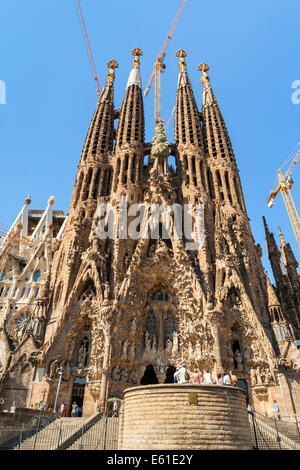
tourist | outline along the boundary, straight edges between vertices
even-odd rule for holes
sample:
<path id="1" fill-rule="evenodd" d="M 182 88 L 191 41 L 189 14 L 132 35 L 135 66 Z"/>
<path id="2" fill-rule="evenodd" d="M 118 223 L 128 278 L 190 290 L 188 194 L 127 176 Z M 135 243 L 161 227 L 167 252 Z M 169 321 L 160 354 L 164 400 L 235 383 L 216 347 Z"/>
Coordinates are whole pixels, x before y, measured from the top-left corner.
<path id="1" fill-rule="evenodd" d="M 119 411 L 119 406 L 117 401 L 114 401 L 113 406 L 113 417 L 118 417 Z"/>
<path id="2" fill-rule="evenodd" d="M 274 401 L 274 406 L 273 410 L 275 414 L 275 417 L 279 420 L 281 419 L 279 407 L 279 405 L 275 399 Z"/>
<path id="3" fill-rule="evenodd" d="M 233 372 L 230 372 L 231 382 L 233 387 L 237 387 L 237 376 L 233 374 L 231 373 Z"/>
<path id="4" fill-rule="evenodd" d="M 46 405 L 46 403 L 42 400 L 39 404 L 39 408 L 41 412 L 45 410 L 44 409 Z"/>
<path id="5" fill-rule="evenodd" d="M 76 410 L 77 406 L 77 403 L 75 402 L 72 404 L 71 417 L 75 417 Z"/>
<path id="6" fill-rule="evenodd" d="M 179 385 L 180 384 L 188 383 L 190 379 L 190 376 L 186 368 L 185 369 L 185 364 L 181 364 L 181 366 L 176 374 Z"/>
<path id="7" fill-rule="evenodd" d="M 254 415 L 254 411 L 252 405 L 249 403 L 248 402 L 247 410 L 249 414 Z"/>
<path id="8" fill-rule="evenodd" d="M 79 411 L 80 409 L 78 405 L 76 405 L 75 412 L 75 417 L 79 417 Z"/>
<path id="9" fill-rule="evenodd" d="M 199 370 L 199 369 L 195 369 L 192 377 L 193 383 L 199 383 L 199 385 L 201 380 L 201 376 Z"/>
<path id="10" fill-rule="evenodd" d="M 220 373 L 218 373 L 217 376 L 216 384 L 219 385 L 223 385 L 222 378 L 222 374 Z"/>
<path id="11" fill-rule="evenodd" d="M 213 381 L 212 376 L 209 370 L 206 370 L 205 374 L 204 375 L 204 383 L 207 384 L 213 384 Z"/>
<path id="12" fill-rule="evenodd" d="M 176 367 L 176 370 L 174 374 L 174 383 L 178 383 L 178 372 L 180 368 L 178 367 Z"/>
<path id="13" fill-rule="evenodd" d="M 104 401 L 100 402 L 99 402 L 97 406 L 97 411 L 103 414 L 104 412 Z"/>
<path id="14" fill-rule="evenodd" d="M 65 417 L 66 413 L 66 404 L 65 406 L 64 402 L 62 402 L 60 408 L 60 412 L 59 412 L 61 417 Z"/>
<path id="15" fill-rule="evenodd" d="M 223 383 L 224 385 L 231 386 L 232 385 L 230 376 L 228 372 L 225 372 L 225 373 L 223 377 Z"/>
<path id="16" fill-rule="evenodd" d="M 3 397 L 1 397 L 0 400 L 0 411 L 2 411 L 3 406 L 5 403 L 5 401 Z"/>

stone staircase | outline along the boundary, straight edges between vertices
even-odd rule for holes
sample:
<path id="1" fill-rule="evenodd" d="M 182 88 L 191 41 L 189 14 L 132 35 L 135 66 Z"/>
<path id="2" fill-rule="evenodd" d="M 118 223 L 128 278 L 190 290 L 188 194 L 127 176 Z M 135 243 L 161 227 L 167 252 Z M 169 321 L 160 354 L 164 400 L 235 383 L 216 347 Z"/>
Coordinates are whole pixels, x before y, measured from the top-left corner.
<path id="1" fill-rule="evenodd" d="M 300 450 L 300 437 L 295 422 L 285 421 L 280 421 L 267 417 L 255 412 L 254 417 L 254 423 L 251 415 L 249 413 L 249 419 L 251 431 L 253 447 L 256 448 L 257 445 L 259 449 L 272 450 Z"/>
<path id="2" fill-rule="evenodd" d="M 26 437 L 26 431 L 20 440 L 21 442 L 13 446 L 12 450 L 54 450 L 63 448 L 63 444 L 68 441 L 79 432 L 83 425 L 87 420 L 87 418 L 58 418 L 37 432 L 33 433 L 30 433 L 29 437 Z"/>
<path id="3" fill-rule="evenodd" d="M 81 435 L 65 450 L 117 450 L 118 446 L 118 438 L 119 418 L 111 417 L 103 418 L 91 426 L 89 427 L 83 426 Z"/>

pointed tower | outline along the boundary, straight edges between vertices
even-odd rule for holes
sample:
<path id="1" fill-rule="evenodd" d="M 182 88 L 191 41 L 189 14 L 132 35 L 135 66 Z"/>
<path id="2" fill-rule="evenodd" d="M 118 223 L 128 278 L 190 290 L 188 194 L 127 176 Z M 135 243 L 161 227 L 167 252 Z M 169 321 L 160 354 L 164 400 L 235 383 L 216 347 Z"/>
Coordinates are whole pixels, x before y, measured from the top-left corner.
<path id="1" fill-rule="evenodd" d="M 46 341 L 52 335 L 57 326 L 55 321 L 57 309 L 67 309 L 70 293 L 74 287 L 82 261 L 83 254 L 89 247 L 91 242 L 90 237 L 94 214 L 99 203 L 110 192 L 112 176 L 112 159 L 114 128 L 114 88 L 115 70 L 119 65 L 114 59 L 107 63 L 108 69 L 107 80 L 100 96 L 87 134 L 80 161 L 76 178 L 69 212 L 62 241 L 54 257 L 49 287 L 52 294 L 49 314 L 53 319 L 51 326 L 46 329 Z"/>
<path id="2" fill-rule="evenodd" d="M 194 199 L 192 195 L 201 192 L 204 199 L 207 192 L 212 200 L 214 196 L 211 176 L 207 166 L 206 161 L 200 115 L 195 99 L 191 83 L 188 74 L 185 60 L 186 52 L 181 48 L 176 54 L 179 58 L 179 70 L 176 101 L 175 116 L 175 142 L 181 166 L 182 180 L 183 184 L 182 189 L 184 198 L 188 195 Z"/>
<path id="3" fill-rule="evenodd" d="M 297 302 L 298 300 L 294 292 L 286 270 L 286 264 L 283 264 L 281 260 L 281 254 L 278 247 L 273 233 L 269 231 L 265 218 L 263 216 L 263 221 L 265 230 L 267 251 L 276 284 L 277 291 L 283 311 L 284 317 L 292 324 L 294 328 L 299 328 L 300 324 L 297 308 Z M 281 247 L 285 262 L 287 262 L 286 253 L 290 254 L 281 233 Z M 293 270 L 291 274 L 293 277 Z"/>
<path id="4" fill-rule="evenodd" d="M 281 231 L 280 227 L 278 227 L 280 238 L 281 244 L 280 248 L 281 250 L 281 254 L 286 273 L 288 278 L 291 289 L 293 292 L 293 296 L 295 304 L 297 308 L 298 316 L 300 312 L 300 288 L 299 275 L 297 269 L 298 263 L 292 250 L 290 244 L 286 242 Z"/>
<path id="5" fill-rule="evenodd" d="M 270 281 L 268 274 L 266 273 L 267 288 L 268 300 L 268 305 L 272 326 L 277 340 L 279 344 L 285 341 L 291 337 L 291 333 L 292 329 L 284 317 L 283 311 L 274 288 Z"/>
<path id="6" fill-rule="evenodd" d="M 119 117 L 118 127 L 116 136 L 115 157 L 114 177 L 113 182 L 113 192 L 119 192 L 126 193 L 129 200 L 136 200 L 141 199 L 142 193 L 140 189 L 141 184 L 143 161 L 144 129 L 144 111 L 140 70 L 140 57 L 143 54 L 140 48 L 135 48 L 132 52 L 134 57 L 133 66 L 128 79 L 124 98 Z"/>
<path id="7" fill-rule="evenodd" d="M 276 286 L 280 293 L 282 293 L 286 288 L 286 283 L 284 274 L 282 270 L 281 261 L 281 255 L 274 237 L 274 233 L 270 232 L 264 216 L 262 216 L 264 225 L 266 242 L 267 252 L 271 265 L 276 284 Z M 279 300 L 283 301 L 283 297 Z"/>
<path id="8" fill-rule="evenodd" d="M 109 159 L 110 154 L 113 150 L 114 126 L 114 90 L 115 68 L 118 68 L 118 64 L 115 60 L 111 60 L 107 65 L 109 69 L 106 82 L 98 101 L 86 138 L 78 170 L 70 208 L 70 218 L 72 223 L 72 211 L 76 212 L 80 206 L 82 210 L 82 217 L 91 216 L 100 197 L 109 195 L 111 186 L 112 174 L 112 168 Z"/>
<path id="9" fill-rule="evenodd" d="M 242 211 L 246 211 L 240 180 L 232 147 L 230 138 L 215 96 L 213 92 L 208 74 L 209 66 L 202 62 L 197 69 L 202 72 L 203 96 L 203 106 L 202 110 L 203 124 L 203 130 L 206 149 L 209 156 L 211 170 L 214 178 L 216 195 L 217 200 L 221 202 L 225 201 L 238 206 Z"/>
<path id="10" fill-rule="evenodd" d="M 112 186 L 112 201 L 115 203 L 117 212 L 116 219 L 116 225 L 118 233 L 113 244 L 113 252 L 114 285 L 116 292 L 128 268 L 136 245 L 136 240 L 127 237 L 127 233 L 128 227 L 133 217 L 126 217 L 125 227 L 123 222 L 126 208 L 135 203 L 141 202 L 143 198 L 142 179 L 143 175 L 144 141 L 145 128 L 144 123 L 144 110 L 140 69 L 140 58 L 143 54 L 142 49 L 136 48 L 131 52 L 134 57 L 133 64 L 127 83 L 125 94 L 120 112 L 116 138 L 114 162 L 114 174 Z M 107 245 L 112 245 L 109 241 Z"/>

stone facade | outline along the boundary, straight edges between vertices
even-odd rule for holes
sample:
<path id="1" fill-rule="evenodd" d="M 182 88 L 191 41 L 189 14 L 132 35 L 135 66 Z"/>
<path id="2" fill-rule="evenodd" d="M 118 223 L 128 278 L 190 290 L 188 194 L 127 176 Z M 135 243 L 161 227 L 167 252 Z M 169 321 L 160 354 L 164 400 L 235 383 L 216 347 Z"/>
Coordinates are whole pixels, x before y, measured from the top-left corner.
<path id="1" fill-rule="evenodd" d="M 199 112 L 187 70 L 184 50 L 178 51 L 179 71 L 175 118 L 175 143 L 168 144 L 162 124 L 158 123 L 153 144 L 144 142 L 144 117 L 140 70 L 141 49 L 133 50 L 134 60 L 121 109 L 114 108 L 114 84 L 117 61 L 108 62 L 108 75 L 88 131 L 77 173 L 68 217 L 51 218 L 52 198 L 41 223 L 31 233 L 26 226 L 29 199 L 13 225 L 13 236 L 3 237 L 0 250 L 0 327 L 1 393 L 8 401 L 17 400 L 19 406 L 31 406 L 42 399 L 53 405 L 58 385 L 59 372 L 62 376 L 59 399 L 69 406 L 74 400 L 83 405 L 83 415 L 93 414 L 97 402 L 110 395 L 122 397 L 124 389 L 143 383 L 171 381 L 174 367 L 184 361 L 189 369 L 210 369 L 214 374 L 231 369 L 248 391 L 249 398 L 260 411 L 272 412 L 272 400 L 276 399 L 284 411 L 283 395 L 289 413 L 300 412 L 299 367 L 296 343 L 300 338 L 298 265 L 290 247 L 281 234 L 281 253 L 265 222 L 267 246 L 276 284 L 272 285 L 261 263 L 262 250 L 255 242 L 252 235 L 235 158 L 228 133 L 208 76 L 208 66 L 203 63 L 198 67 L 202 73 L 203 95 L 202 112 Z M 135 203 L 142 203 L 146 213 L 156 204 L 182 208 L 188 203 L 194 225 L 190 236 L 177 237 L 174 212 L 167 221 L 161 216 L 157 225 L 158 237 L 153 239 L 142 215 L 136 224 L 136 215 L 129 212 L 125 225 L 123 218 L 125 199 L 129 208 Z M 198 207 L 204 210 L 202 241 L 196 248 L 187 249 L 187 242 L 194 242 Z M 115 215 L 114 237 L 99 237 L 99 224 L 109 225 L 111 213 Z M 126 233 L 133 224 L 140 225 L 141 235 L 135 238 Z M 23 305 L 21 294 L 28 282 L 32 290 Z M 103 216 L 99 211 L 103 204 L 109 203 L 112 211 Z M 176 170 L 168 166 L 168 155 L 175 156 Z M 163 228 L 168 228 L 170 238 L 163 237 Z"/>
<path id="2" fill-rule="evenodd" d="M 173 385 L 160 384 L 127 389 L 124 393 L 124 399 L 121 411 L 119 433 L 119 450 L 173 449 L 224 450 L 252 450 L 251 435 L 246 405 L 245 392 L 237 388 L 213 385 Z"/>

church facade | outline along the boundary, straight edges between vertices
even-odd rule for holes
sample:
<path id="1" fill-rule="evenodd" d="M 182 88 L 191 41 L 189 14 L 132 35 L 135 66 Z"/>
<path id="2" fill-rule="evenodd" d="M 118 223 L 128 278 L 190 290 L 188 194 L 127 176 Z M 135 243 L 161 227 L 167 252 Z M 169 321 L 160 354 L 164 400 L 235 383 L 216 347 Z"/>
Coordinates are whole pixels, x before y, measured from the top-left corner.
<path id="1" fill-rule="evenodd" d="M 296 258 L 280 230 L 280 250 L 264 219 L 267 248 L 276 286 L 272 284 L 261 262 L 262 248 L 254 242 L 248 218 L 236 161 L 228 133 L 208 76 L 208 66 L 203 62 L 199 67 L 203 89 L 202 111 L 198 109 L 187 70 L 185 50 L 178 50 L 179 70 L 175 114 L 175 136 L 173 144 L 167 143 L 162 122 L 157 122 L 153 143 L 146 143 L 144 137 L 145 124 L 140 69 L 141 50 L 133 49 L 134 59 L 121 109 L 114 108 L 115 59 L 108 63 L 109 71 L 86 137 L 79 165 L 68 215 L 53 210 L 54 198 L 50 198 L 46 211 L 29 211 L 29 197 L 9 232 L 0 239 L 0 394 L 9 406 L 15 399 L 17 406 L 30 407 L 42 400 L 53 406 L 59 386 L 58 402 L 65 401 L 69 410 L 74 400 L 83 407 L 83 415 L 93 414 L 99 401 L 112 396 L 122 397 L 124 389 L 141 384 L 172 382 L 175 367 L 184 362 L 189 370 L 211 371 L 214 375 L 231 370 L 257 411 L 271 413 L 274 398 L 288 414 L 300 413 L 300 391 L 298 345 L 300 338 L 300 289 Z M 170 154 L 176 159 L 176 170 L 168 165 Z M 157 217 L 148 216 L 158 207 Z M 193 230 L 186 230 L 188 219 Z M 199 233 L 196 225 L 201 220 Z"/>

